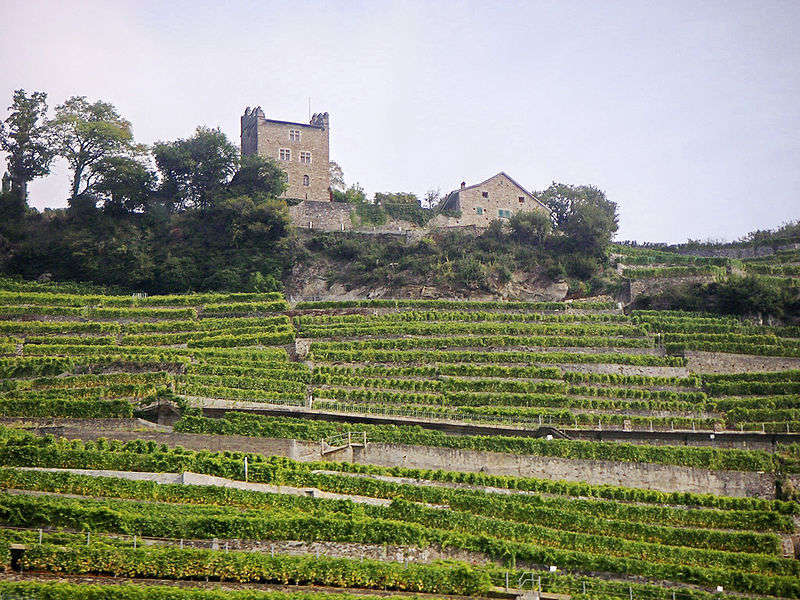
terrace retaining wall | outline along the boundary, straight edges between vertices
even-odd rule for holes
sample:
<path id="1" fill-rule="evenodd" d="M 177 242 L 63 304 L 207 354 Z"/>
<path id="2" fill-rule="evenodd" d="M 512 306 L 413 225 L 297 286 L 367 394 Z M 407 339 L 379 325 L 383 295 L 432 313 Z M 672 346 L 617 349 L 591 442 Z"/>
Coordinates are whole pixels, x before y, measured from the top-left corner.
<path id="1" fill-rule="evenodd" d="M 629 279 L 625 305 L 629 304 L 642 295 L 648 296 L 657 295 L 678 286 L 696 283 L 709 283 L 715 280 L 714 276 L 708 275 L 692 275 L 694 276 L 671 277 L 653 277 L 638 279 Z"/>
<path id="2" fill-rule="evenodd" d="M 772 474 L 758 472 L 716 471 L 671 465 L 557 458 L 494 452 L 396 444 L 368 443 L 366 449 L 355 445 L 323 456 L 320 442 L 240 436 L 222 436 L 199 434 L 106 430 L 64 427 L 59 434 L 64 437 L 91 440 L 103 437 L 120 440 L 144 439 L 195 450 L 222 450 L 260 453 L 307 461 L 315 460 L 348 461 L 389 467 L 394 466 L 519 476 L 644 488 L 670 492 L 674 491 L 768 498 L 775 498 L 775 478 Z"/>
<path id="3" fill-rule="evenodd" d="M 687 351 L 685 353 L 688 360 L 688 370 L 698 373 L 730 373 L 791 370 L 800 369 L 800 358 L 792 357 L 768 356 L 761 356 L 741 354 L 698 351 Z"/>
<path id="4" fill-rule="evenodd" d="M 351 452 L 353 462 L 383 466 L 401 466 L 414 468 L 486 473 L 536 478 L 644 488 L 668 492 L 707 493 L 730 496 L 750 496 L 764 498 L 775 498 L 775 477 L 767 473 L 709 470 L 671 465 L 557 458 L 494 452 L 393 444 L 369 443 L 364 452 L 355 446 Z M 333 460 L 346 460 L 346 456 L 324 457 Z"/>

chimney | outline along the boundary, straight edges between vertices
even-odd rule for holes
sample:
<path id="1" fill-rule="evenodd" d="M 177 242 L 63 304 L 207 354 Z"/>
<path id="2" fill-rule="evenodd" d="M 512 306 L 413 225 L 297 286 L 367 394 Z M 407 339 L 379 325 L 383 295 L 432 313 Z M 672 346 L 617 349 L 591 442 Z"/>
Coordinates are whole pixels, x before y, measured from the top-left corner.
<path id="1" fill-rule="evenodd" d="M 462 190 L 465 189 L 466 185 L 464 181 L 462 181 L 460 186 Z"/>

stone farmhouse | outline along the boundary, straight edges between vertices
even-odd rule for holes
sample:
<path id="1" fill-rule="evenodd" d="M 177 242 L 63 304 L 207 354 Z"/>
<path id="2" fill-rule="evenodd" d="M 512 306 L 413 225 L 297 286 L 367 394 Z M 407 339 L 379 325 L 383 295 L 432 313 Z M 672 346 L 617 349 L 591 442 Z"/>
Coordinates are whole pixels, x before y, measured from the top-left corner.
<path id="1" fill-rule="evenodd" d="M 258 155 L 273 159 L 288 176 L 288 186 L 282 197 L 289 203 L 289 214 L 297 227 L 327 231 L 348 231 L 358 229 L 353 205 L 332 201 L 329 171 L 329 151 L 330 123 L 328 112 L 314 114 L 308 124 L 268 119 L 260 107 L 247 107 L 241 118 L 241 151 L 243 156 Z M 392 220 L 380 228 L 371 227 L 370 232 L 401 233 L 422 232 L 427 229 L 441 227 L 471 227 L 477 229 L 486 228 L 492 220 L 506 219 L 519 212 L 537 210 L 550 212 L 548 208 L 505 173 L 501 172 L 478 184 L 469 186 L 462 182 L 461 188 L 448 194 L 438 206 L 447 214 L 439 214 L 423 229 L 409 222 Z M 460 212 L 460 217 L 448 216 Z"/>
<path id="2" fill-rule="evenodd" d="M 473 226 L 479 228 L 487 227 L 492 220 L 507 219 L 520 212 L 542 211 L 550 214 L 551 210 L 503 171 L 480 183 L 468 187 L 463 181 L 460 188 L 449 193 L 440 204 L 440 209 L 448 213 L 460 213 L 460 217 L 448 217 L 444 220 L 442 215 L 436 219 L 444 226 Z"/>
<path id="3" fill-rule="evenodd" d="M 256 154 L 273 159 L 288 176 L 288 188 L 282 197 L 288 200 L 306 200 L 320 202 L 329 202 L 331 198 L 329 179 L 329 133 L 330 129 L 328 113 L 314 114 L 308 124 L 267 119 L 261 107 L 252 108 L 248 107 L 241 118 L 241 151 L 243 156 Z"/>

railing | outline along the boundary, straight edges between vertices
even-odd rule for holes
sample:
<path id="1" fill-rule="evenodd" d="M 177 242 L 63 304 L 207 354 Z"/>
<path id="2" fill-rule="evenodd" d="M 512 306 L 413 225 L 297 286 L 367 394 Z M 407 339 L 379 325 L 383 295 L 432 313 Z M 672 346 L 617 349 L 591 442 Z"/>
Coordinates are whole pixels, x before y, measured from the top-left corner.
<path id="1" fill-rule="evenodd" d="M 366 446 L 367 440 L 367 435 L 365 431 L 350 431 L 345 433 L 334 435 L 322 441 L 328 448 L 339 447 L 344 447 L 351 446 L 355 444 Z"/>

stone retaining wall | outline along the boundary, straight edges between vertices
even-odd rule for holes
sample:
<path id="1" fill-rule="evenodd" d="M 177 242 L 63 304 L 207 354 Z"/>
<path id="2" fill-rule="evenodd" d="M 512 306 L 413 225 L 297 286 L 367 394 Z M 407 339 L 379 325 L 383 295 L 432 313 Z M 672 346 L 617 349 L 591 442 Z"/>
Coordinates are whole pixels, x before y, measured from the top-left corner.
<path id="1" fill-rule="evenodd" d="M 307 200 L 288 208 L 291 219 L 298 229 L 306 229 L 328 231 L 349 231 L 353 229 L 351 214 L 353 210 L 353 205 L 347 203 L 316 201 Z"/>
<path id="2" fill-rule="evenodd" d="M 630 280 L 628 285 L 627 304 L 632 302 L 642 295 L 648 296 L 660 294 L 665 291 L 681 285 L 696 283 L 709 283 L 715 280 L 714 276 L 704 275 L 697 276 L 649 278 Z"/>
<path id="3" fill-rule="evenodd" d="M 688 369 L 697 373 L 730 373 L 772 371 L 795 370 L 800 369 L 800 358 L 791 357 L 760 356 L 740 354 L 698 351 L 686 351 L 685 354 L 688 360 Z"/>
<path id="4" fill-rule="evenodd" d="M 90 440 L 102 437 L 121 440 L 144 439 L 196 450 L 223 450 L 259 453 L 282 456 L 304 461 L 346 461 L 390 467 L 394 466 L 519 476 L 644 488 L 670 492 L 674 491 L 768 498 L 775 498 L 774 475 L 767 473 L 728 471 L 716 471 L 671 465 L 557 458 L 496 452 L 394 444 L 368 443 L 366 449 L 355 446 L 324 455 L 319 442 L 239 436 L 220 436 L 199 434 L 109 431 L 77 428 L 62 431 L 63 437 Z"/>
<path id="5" fill-rule="evenodd" d="M 353 462 L 390 467 L 401 466 L 414 468 L 486 473 L 578 482 L 593 484 L 644 488 L 668 492 L 672 491 L 767 498 L 775 498 L 775 478 L 772 474 L 734 471 L 716 471 L 671 465 L 557 458 L 484 451 L 392 444 L 369 443 L 365 452 L 353 447 Z M 335 456 L 331 460 L 345 460 L 345 456 Z"/>

